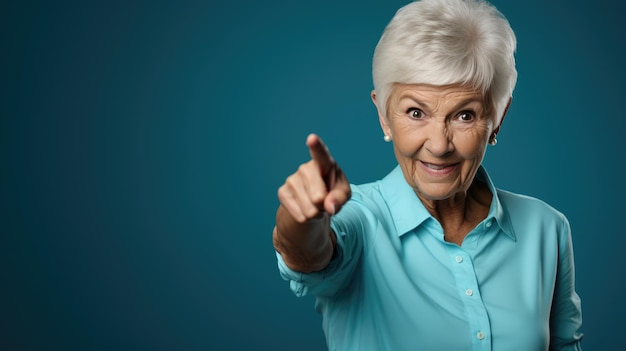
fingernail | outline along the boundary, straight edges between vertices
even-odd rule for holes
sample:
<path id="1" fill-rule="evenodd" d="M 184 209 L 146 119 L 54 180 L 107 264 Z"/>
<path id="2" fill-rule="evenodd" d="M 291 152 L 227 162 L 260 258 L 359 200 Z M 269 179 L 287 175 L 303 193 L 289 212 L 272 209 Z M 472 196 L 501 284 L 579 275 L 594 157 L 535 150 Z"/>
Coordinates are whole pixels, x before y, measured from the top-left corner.
<path id="1" fill-rule="evenodd" d="M 331 212 L 330 214 L 331 216 L 335 214 L 336 210 L 335 204 L 333 204 L 335 203 L 331 204 Z"/>

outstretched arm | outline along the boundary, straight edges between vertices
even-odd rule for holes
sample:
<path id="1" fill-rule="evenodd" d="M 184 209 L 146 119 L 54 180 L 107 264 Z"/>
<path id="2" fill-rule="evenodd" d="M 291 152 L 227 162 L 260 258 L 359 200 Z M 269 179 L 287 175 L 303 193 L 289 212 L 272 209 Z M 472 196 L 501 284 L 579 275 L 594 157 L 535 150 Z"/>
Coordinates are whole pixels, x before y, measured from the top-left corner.
<path id="1" fill-rule="evenodd" d="M 276 224 L 273 234 L 273 243 L 275 248 L 281 255 L 289 268 L 303 272 L 310 272 L 322 270 L 327 266 L 331 259 L 335 248 L 336 238 L 330 227 L 330 216 L 335 215 L 350 198 L 351 192 L 349 183 L 322 140 L 316 134 L 310 134 L 305 142 L 309 149 L 311 160 L 301 165 L 295 173 L 289 176 L 278 191 L 280 203 L 276 216 Z"/>

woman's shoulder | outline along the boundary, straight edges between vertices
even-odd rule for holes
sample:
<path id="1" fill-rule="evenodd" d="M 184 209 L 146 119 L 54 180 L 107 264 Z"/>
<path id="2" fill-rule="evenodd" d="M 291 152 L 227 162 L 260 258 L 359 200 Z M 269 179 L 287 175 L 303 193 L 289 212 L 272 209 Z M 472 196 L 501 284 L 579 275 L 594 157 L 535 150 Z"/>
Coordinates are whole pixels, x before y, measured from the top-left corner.
<path id="1" fill-rule="evenodd" d="M 350 201 L 353 203 L 369 209 L 380 208 L 385 202 L 383 193 L 382 193 L 379 180 L 375 182 L 367 183 L 355 185 L 357 184 L 351 184 L 351 189 L 352 193 Z"/>
<path id="2" fill-rule="evenodd" d="M 520 216 L 538 218 L 551 218 L 562 221 L 567 221 L 566 216 L 560 211 L 545 201 L 536 197 L 500 189 L 496 189 L 498 198 L 499 201 L 504 210 L 514 217 Z"/>
<path id="3" fill-rule="evenodd" d="M 355 184 L 351 184 L 352 195 L 352 199 L 361 202 L 367 202 L 380 204 L 386 202 L 386 199 L 390 197 L 398 197 L 394 195 L 408 190 L 408 184 L 404 181 L 404 177 L 399 166 L 397 166 L 381 179 L 369 182 Z"/>
<path id="4" fill-rule="evenodd" d="M 359 184 L 351 184 L 352 195 L 358 199 L 370 197 L 375 197 L 380 196 L 381 192 L 380 185 L 380 181 L 374 181 L 374 182 Z"/>

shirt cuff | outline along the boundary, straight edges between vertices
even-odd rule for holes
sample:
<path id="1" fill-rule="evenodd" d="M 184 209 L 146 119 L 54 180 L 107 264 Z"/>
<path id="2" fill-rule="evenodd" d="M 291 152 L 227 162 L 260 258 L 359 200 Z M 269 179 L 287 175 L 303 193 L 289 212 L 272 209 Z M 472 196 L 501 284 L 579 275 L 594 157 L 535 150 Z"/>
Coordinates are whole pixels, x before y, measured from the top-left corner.
<path id="1" fill-rule="evenodd" d="M 344 258 L 343 240 L 341 240 L 341 235 L 337 235 L 337 242 L 335 248 L 335 253 L 332 259 L 329 263 L 323 270 L 315 272 L 305 273 L 291 269 L 285 263 L 280 253 L 276 252 L 279 271 L 282 278 L 290 282 L 290 288 L 295 295 L 299 297 L 310 295 L 324 295 L 336 290 L 334 282 L 332 278 L 335 274 Z"/>

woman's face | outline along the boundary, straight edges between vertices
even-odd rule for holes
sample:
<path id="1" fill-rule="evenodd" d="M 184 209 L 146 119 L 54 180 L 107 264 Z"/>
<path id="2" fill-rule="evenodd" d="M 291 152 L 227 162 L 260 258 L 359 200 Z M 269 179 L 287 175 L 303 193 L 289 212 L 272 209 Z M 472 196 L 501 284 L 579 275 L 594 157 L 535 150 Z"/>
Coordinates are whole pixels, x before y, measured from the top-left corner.
<path id="1" fill-rule="evenodd" d="M 479 90 L 457 85 L 443 86 L 421 85 L 405 85 L 397 84 L 388 100 L 387 120 L 379 112 L 383 132 L 391 137 L 396 157 L 407 181 L 421 199 L 433 201 L 447 199 L 461 192 L 466 192 L 471 184 L 483 158 L 487 144 L 494 130 L 493 119 L 483 93 Z"/>

